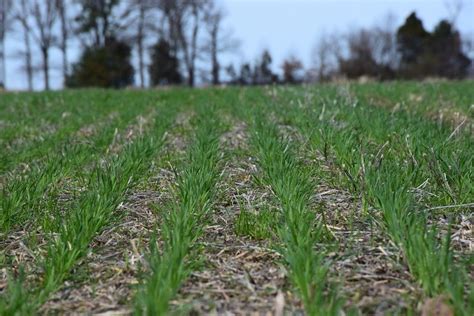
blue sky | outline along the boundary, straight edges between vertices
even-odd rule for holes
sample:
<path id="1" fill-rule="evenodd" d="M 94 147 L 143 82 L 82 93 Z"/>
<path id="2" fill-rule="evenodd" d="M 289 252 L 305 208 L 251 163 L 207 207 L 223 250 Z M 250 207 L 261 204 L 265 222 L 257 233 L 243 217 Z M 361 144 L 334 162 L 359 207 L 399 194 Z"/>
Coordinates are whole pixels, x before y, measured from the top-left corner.
<path id="1" fill-rule="evenodd" d="M 423 21 L 426 29 L 431 30 L 439 20 L 448 16 L 446 5 L 447 0 L 302 0 L 223 0 L 228 13 L 227 22 L 234 30 L 237 37 L 242 39 L 242 48 L 236 59 L 253 59 L 262 49 L 267 48 L 271 51 L 277 64 L 289 54 L 295 54 L 305 61 L 307 67 L 311 59 L 311 51 L 314 46 L 319 35 L 324 32 L 328 33 L 336 31 L 343 32 L 359 27 L 370 26 L 384 22 L 389 13 L 393 14 L 397 26 L 401 24 L 406 16 L 414 10 Z M 464 7 L 457 21 L 458 26 L 463 33 L 474 33 L 474 0 L 464 1 Z"/>
<path id="2" fill-rule="evenodd" d="M 284 58 L 291 54 L 295 55 L 302 59 L 306 67 L 311 66 L 311 52 L 320 33 L 343 32 L 356 28 L 383 23 L 389 13 L 393 14 L 397 27 L 411 11 L 415 11 L 424 23 L 426 29 L 431 30 L 438 21 L 449 16 L 446 4 L 452 0 L 215 0 L 227 11 L 226 26 L 234 31 L 234 35 L 242 41 L 239 51 L 224 57 L 222 61 L 226 64 L 232 61 L 236 66 L 245 61 L 253 61 L 263 49 L 269 49 L 273 56 L 276 70 Z M 18 35 L 7 38 L 6 46 L 10 53 L 7 60 L 7 89 L 24 89 L 26 85 L 25 75 L 20 71 L 21 61 L 13 57 L 14 53 L 20 48 Z M 474 36 L 474 0 L 464 0 L 463 9 L 458 18 L 457 25 L 463 34 Z M 51 61 L 53 68 L 51 75 L 53 88 L 60 88 L 62 79 L 60 75 L 61 59 L 59 53 L 56 49 L 51 52 Z M 71 59 L 77 58 L 79 47 L 75 44 L 71 49 Z M 37 74 L 35 84 L 36 88 L 42 88 L 42 77 Z"/>

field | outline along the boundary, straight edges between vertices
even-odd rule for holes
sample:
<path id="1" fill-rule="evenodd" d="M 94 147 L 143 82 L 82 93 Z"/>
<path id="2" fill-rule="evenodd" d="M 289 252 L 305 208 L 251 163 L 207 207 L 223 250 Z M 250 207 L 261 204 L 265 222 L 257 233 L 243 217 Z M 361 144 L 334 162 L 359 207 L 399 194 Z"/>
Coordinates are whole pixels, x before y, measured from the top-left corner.
<path id="1" fill-rule="evenodd" d="M 148 90 L 144 91 L 111 91 L 93 90 L 40 93 L 3 93 L 0 98 L 0 315 L 95 313 L 152 315 L 169 314 L 236 314 L 379 315 L 391 314 L 474 315 L 473 213 L 474 209 L 474 82 L 341 83 L 319 86 Z"/>

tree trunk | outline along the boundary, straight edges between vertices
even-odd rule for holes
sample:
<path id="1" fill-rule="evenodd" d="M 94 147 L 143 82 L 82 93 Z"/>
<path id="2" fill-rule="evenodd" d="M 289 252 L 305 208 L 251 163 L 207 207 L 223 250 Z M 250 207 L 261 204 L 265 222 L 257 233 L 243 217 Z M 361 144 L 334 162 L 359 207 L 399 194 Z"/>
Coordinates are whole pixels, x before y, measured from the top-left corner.
<path id="1" fill-rule="evenodd" d="M 219 75 L 220 67 L 217 58 L 213 58 L 212 67 L 212 81 L 213 85 L 218 85 L 220 84 L 220 80 Z"/>
<path id="2" fill-rule="evenodd" d="M 187 82 L 190 87 L 194 87 L 195 81 L 195 63 L 197 51 L 197 38 L 199 30 L 199 15 L 198 11 L 197 4 L 193 4 L 192 13 L 194 21 L 190 43 L 188 41 L 185 36 L 184 32 L 183 27 L 180 23 L 176 23 L 176 32 L 178 36 L 184 56 L 185 65 L 187 70 L 188 75 Z"/>
<path id="3" fill-rule="evenodd" d="M 7 9 L 8 11 L 7 5 L 8 5 L 5 0 L 0 0 L 0 88 L 5 88 L 6 73 L 5 52 L 5 38 L 7 23 L 6 19 L 7 15 Z"/>
<path id="4" fill-rule="evenodd" d="M 95 45 L 96 47 L 100 47 L 101 45 L 101 41 L 100 34 L 98 30 L 95 30 Z"/>
<path id="5" fill-rule="evenodd" d="M 212 30 L 211 37 L 211 49 L 212 69 L 212 81 L 213 85 L 217 85 L 220 83 L 219 74 L 220 69 L 217 53 L 218 55 L 217 39 L 218 37 L 217 26 Z"/>
<path id="6" fill-rule="evenodd" d="M 107 39 L 109 35 L 108 33 L 109 27 L 109 17 L 105 14 L 102 16 L 103 22 L 102 36 L 104 43 L 102 44 L 106 45 Z"/>
<path id="7" fill-rule="evenodd" d="M 61 43 L 61 48 L 63 60 L 63 77 L 64 85 L 65 85 L 68 73 L 68 63 L 67 46 L 68 34 L 67 23 L 66 19 L 64 3 L 62 3 L 60 7 L 60 10 L 59 15 L 60 13 L 61 29 L 62 36 Z"/>
<path id="8" fill-rule="evenodd" d="M 194 66 L 190 66 L 188 70 L 188 84 L 190 87 L 194 87 L 195 81 L 195 73 Z"/>
<path id="9" fill-rule="evenodd" d="M 28 86 L 28 90 L 31 91 L 33 90 L 33 69 L 32 62 L 31 45 L 29 35 L 30 32 L 28 27 L 24 25 L 24 33 L 25 55 L 25 68 L 27 76 Z"/>
<path id="10" fill-rule="evenodd" d="M 144 5 L 141 5 L 140 9 L 140 13 L 138 31 L 137 37 L 138 45 L 139 70 L 140 82 L 141 88 L 145 88 L 145 81 L 144 74 L 145 70 L 144 59 L 144 49 L 143 45 L 144 37 L 145 9 Z"/>
<path id="11" fill-rule="evenodd" d="M 4 35 L 1 29 L 0 31 L 0 89 L 3 88 L 5 88 L 6 71 L 5 66 L 6 66 L 5 59 L 4 40 Z"/>
<path id="12" fill-rule="evenodd" d="M 194 19 L 195 19 L 192 37 L 191 48 L 191 58 L 189 62 L 190 66 L 190 72 L 189 70 L 190 77 L 192 74 L 192 76 L 189 80 L 189 85 L 194 88 L 195 78 L 195 63 L 197 52 L 197 40 L 199 29 L 199 17 L 198 10 L 197 6 L 195 6 L 193 11 Z"/>
<path id="13" fill-rule="evenodd" d="M 63 83 L 65 86 L 68 74 L 68 61 L 67 48 L 67 44 L 65 43 L 61 46 L 63 61 Z"/>
<path id="14" fill-rule="evenodd" d="M 143 44 L 140 42 L 138 47 L 139 67 L 140 84 L 141 88 L 145 88 L 145 78 L 144 71 L 145 73 L 144 57 L 144 53 Z"/>
<path id="15" fill-rule="evenodd" d="M 49 77 L 49 53 L 48 48 L 44 47 L 40 50 L 42 51 L 43 63 L 43 69 L 45 84 L 45 89 L 46 91 L 50 90 Z"/>

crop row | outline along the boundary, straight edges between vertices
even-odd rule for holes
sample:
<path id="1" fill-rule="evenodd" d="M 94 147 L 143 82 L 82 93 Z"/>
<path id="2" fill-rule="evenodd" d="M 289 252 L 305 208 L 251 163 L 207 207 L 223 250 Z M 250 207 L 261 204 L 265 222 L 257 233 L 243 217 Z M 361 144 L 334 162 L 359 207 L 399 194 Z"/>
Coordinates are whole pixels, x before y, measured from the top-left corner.
<path id="1" fill-rule="evenodd" d="M 344 186 L 362 199 L 365 212 L 400 248 L 411 273 L 421 286 L 426 296 L 446 295 L 458 314 L 470 314 L 474 305 L 472 289 L 466 290 L 467 277 L 464 260 L 455 262 L 451 238 L 450 227 L 441 226 L 439 218 L 446 218 L 453 224 L 459 216 L 473 207 L 474 185 L 473 151 L 472 140 L 469 134 L 454 135 L 450 129 L 439 126 L 423 117 L 403 111 L 393 112 L 359 103 L 358 100 L 334 95 L 327 99 L 322 98 L 311 102 L 302 101 L 303 107 L 279 106 L 281 117 L 292 120 L 327 163 L 334 166 L 331 178 L 338 179 L 335 184 Z"/>
<path id="2" fill-rule="evenodd" d="M 125 199 L 128 191 L 137 183 L 141 175 L 147 171 L 151 161 L 162 145 L 163 136 L 174 116 L 172 111 L 167 114 L 159 116 L 150 132 L 143 136 L 137 138 L 130 144 L 123 148 L 119 155 L 111 157 L 108 161 L 96 165 L 86 178 L 86 189 L 77 197 L 59 223 L 48 235 L 48 243 L 45 256 L 37 259 L 36 265 L 41 266 L 42 277 L 32 285 L 21 276 L 15 279 L 11 279 L 7 292 L 2 297 L 0 304 L 0 314 L 12 314 L 17 313 L 32 314 L 48 299 L 49 295 L 58 289 L 79 260 L 85 255 L 92 240 L 105 227 L 115 220 L 115 210 Z"/>

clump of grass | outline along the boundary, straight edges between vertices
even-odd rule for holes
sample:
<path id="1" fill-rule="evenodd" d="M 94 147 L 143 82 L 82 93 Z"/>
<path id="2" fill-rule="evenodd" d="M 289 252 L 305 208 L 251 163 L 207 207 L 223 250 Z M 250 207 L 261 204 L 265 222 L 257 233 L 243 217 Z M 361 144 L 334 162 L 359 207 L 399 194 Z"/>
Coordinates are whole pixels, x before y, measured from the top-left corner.
<path id="1" fill-rule="evenodd" d="M 246 209 L 241 205 L 239 214 L 235 224 L 235 231 L 237 235 L 250 237 L 257 240 L 270 239 L 275 236 L 279 222 L 280 215 L 278 211 L 267 206 L 264 207 L 258 210 Z"/>
<path id="2" fill-rule="evenodd" d="M 163 221 L 160 227 L 160 247 L 156 241 L 152 241 L 148 258 L 148 263 L 151 270 L 143 285 L 137 294 L 135 300 L 135 314 L 154 315 L 163 315 L 168 312 L 170 300 L 175 296 L 179 288 L 199 261 L 196 246 L 196 241 L 202 234 L 207 215 L 211 210 L 215 189 L 215 185 L 219 175 L 218 168 L 220 159 L 219 146 L 219 131 L 218 124 L 210 118 L 205 118 L 201 115 L 198 119 L 195 142 L 189 152 L 187 163 L 177 174 L 176 193 L 176 200 L 169 205 L 163 212 Z"/>
<path id="3" fill-rule="evenodd" d="M 25 273 L 21 268 L 18 275 L 16 278 L 9 276 L 7 286 L 4 293 L 0 297 L 0 315 L 33 315 L 35 311 L 34 307 L 32 305 L 29 301 L 30 295 L 24 285 L 25 283 Z"/>

